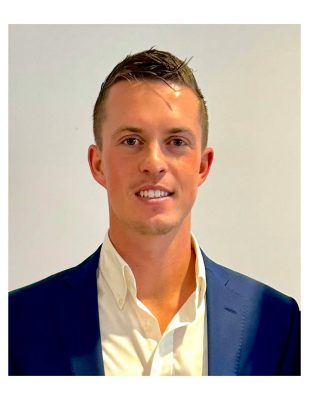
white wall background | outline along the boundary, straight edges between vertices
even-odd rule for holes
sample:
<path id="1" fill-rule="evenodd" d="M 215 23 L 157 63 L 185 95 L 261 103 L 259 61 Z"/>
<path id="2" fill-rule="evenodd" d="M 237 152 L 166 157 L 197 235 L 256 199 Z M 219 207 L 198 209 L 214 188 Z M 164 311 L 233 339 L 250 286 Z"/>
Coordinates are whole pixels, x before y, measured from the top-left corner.
<path id="1" fill-rule="evenodd" d="M 208 103 L 210 118 L 210 134 L 209 143 L 215 150 L 214 164 L 208 180 L 201 189 L 193 214 L 193 230 L 207 254 L 216 261 L 264 282 L 294 297 L 300 302 L 300 29 L 298 25 L 11 25 L 9 31 L 9 287 L 14 289 L 75 265 L 87 257 L 101 243 L 108 228 L 107 198 L 104 190 L 92 179 L 87 162 L 87 149 L 92 140 L 92 109 L 102 82 L 113 67 L 127 55 L 154 46 L 172 52 L 181 58 L 194 57 L 190 63 Z"/>

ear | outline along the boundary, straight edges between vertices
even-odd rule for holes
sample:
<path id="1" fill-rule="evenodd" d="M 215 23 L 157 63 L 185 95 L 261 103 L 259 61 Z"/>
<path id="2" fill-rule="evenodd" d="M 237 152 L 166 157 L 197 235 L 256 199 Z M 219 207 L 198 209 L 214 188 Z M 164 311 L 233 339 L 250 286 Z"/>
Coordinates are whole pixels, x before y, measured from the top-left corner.
<path id="1" fill-rule="evenodd" d="M 202 154 L 200 167 L 199 174 L 199 179 L 198 186 L 200 186 L 206 179 L 210 170 L 213 160 L 214 155 L 214 151 L 211 147 L 207 147 L 203 150 Z"/>
<path id="2" fill-rule="evenodd" d="M 106 188 L 106 180 L 103 168 L 102 155 L 102 151 L 95 145 L 91 145 L 88 150 L 88 161 L 90 168 L 92 174 L 95 180 L 101 185 Z"/>

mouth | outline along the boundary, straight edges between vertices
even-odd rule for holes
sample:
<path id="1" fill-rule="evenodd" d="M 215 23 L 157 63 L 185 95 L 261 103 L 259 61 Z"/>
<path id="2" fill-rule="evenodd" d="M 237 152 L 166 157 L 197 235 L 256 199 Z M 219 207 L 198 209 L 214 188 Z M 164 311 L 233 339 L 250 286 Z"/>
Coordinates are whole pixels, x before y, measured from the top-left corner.
<path id="1" fill-rule="evenodd" d="M 136 193 L 137 196 L 141 198 L 152 199 L 156 199 L 169 197 L 173 195 L 173 192 L 169 192 L 164 190 L 154 189 L 156 190 L 151 189 L 149 190 L 142 190 Z"/>

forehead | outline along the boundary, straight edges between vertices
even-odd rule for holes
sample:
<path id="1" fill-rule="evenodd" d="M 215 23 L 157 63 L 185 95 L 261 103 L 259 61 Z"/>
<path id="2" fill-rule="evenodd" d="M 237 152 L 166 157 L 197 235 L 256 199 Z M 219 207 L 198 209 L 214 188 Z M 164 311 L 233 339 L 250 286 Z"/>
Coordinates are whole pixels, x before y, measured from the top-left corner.
<path id="1" fill-rule="evenodd" d="M 105 101 L 104 108 L 105 119 L 109 119 L 115 117 L 119 118 L 122 117 L 140 113 L 146 116 L 150 113 L 153 113 L 153 117 L 163 115 L 166 117 L 179 117 L 196 120 L 199 116 L 200 105 L 198 97 L 189 87 L 179 84 L 171 82 L 168 84 L 159 80 L 144 80 L 130 81 L 124 80 L 118 82 L 112 86 L 109 90 Z"/>

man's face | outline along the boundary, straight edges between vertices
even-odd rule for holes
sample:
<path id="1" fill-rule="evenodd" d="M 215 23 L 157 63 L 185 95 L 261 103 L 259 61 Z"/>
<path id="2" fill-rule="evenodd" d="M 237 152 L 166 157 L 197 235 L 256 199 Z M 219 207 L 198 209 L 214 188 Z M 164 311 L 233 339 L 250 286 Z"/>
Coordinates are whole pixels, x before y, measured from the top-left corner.
<path id="1" fill-rule="evenodd" d="M 201 150 L 202 132 L 198 99 L 192 90 L 183 86 L 176 85 L 172 88 L 160 81 L 120 81 L 111 87 L 104 105 L 105 109 L 101 132 L 103 145 L 101 150 L 92 144 L 89 150 L 89 160 L 92 172 L 96 180 L 107 189 L 110 217 L 110 230 L 133 232 L 145 235 L 162 235 L 177 229 L 186 222 L 190 221 L 190 212 L 196 197 L 198 187 L 205 180 L 211 164 L 213 153 L 211 148 Z"/>

